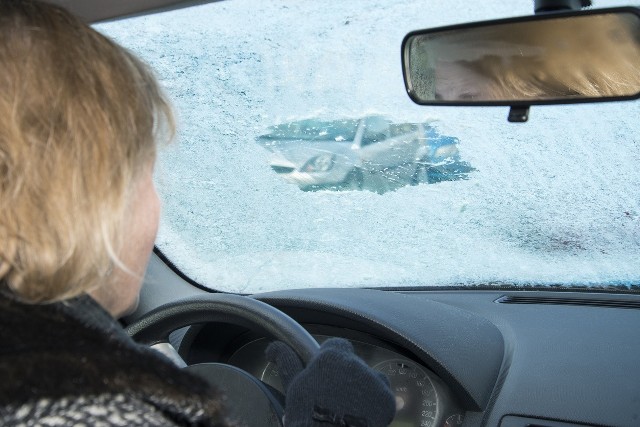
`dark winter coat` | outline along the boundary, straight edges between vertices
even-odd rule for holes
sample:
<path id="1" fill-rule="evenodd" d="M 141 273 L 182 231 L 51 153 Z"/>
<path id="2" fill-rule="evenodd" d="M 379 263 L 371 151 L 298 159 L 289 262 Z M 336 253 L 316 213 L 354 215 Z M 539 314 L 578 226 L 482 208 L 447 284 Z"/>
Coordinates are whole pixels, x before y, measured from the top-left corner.
<path id="1" fill-rule="evenodd" d="M 46 305 L 30 305 L 17 302 L 5 292 L 0 292 L 0 426 L 45 426 L 220 426 L 227 425 L 223 418 L 219 396 L 203 381 L 178 369 L 155 351 L 136 344 L 126 335 L 120 325 L 90 297 L 83 296 L 65 302 Z"/>

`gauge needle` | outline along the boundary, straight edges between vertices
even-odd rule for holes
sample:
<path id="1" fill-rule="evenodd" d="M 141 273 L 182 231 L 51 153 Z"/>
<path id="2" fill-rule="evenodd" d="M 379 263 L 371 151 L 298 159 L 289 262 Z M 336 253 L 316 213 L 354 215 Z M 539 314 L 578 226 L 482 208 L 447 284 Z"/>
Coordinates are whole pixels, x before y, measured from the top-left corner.
<path id="1" fill-rule="evenodd" d="M 405 401 L 403 397 L 396 395 L 395 399 L 396 401 L 396 411 L 399 411 L 403 409 L 405 405 Z"/>

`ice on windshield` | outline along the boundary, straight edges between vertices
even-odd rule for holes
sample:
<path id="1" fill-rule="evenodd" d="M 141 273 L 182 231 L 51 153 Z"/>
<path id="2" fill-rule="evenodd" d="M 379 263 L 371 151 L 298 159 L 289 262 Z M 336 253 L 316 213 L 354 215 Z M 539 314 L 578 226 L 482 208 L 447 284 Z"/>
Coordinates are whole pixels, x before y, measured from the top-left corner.
<path id="1" fill-rule="evenodd" d="M 372 3 L 368 1 L 330 2 L 296 1 L 274 3 L 251 0 L 224 2 L 96 26 L 153 64 L 179 115 L 178 141 L 162 151 L 155 174 L 164 209 L 157 245 L 184 273 L 210 288 L 235 292 L 257 292 L 271 289 L 338 286 L 421 286 L 499 283 L 524 284 L 628 284 L 640 282 L 640 236 L 638 102 L 532 108 L 528 124 L 508 124 L 506 108 L 430 108 L 413 105 L 404 91 L 400 61 L 400 41 L 409 30 L 532 13 L 531 1 L 487 2 L 473 6 L 465 1 L 389 1 Z M 265 148 L 258 140 L 310 120 L 320 123 L 357 123 L 350 134 L 319 125 L 311 144 L 296 144 L 296 150 Z M 347 171 L 335 174 L 337 182 L 303 191 L 306 180 L 340 169 Z M 367 119 L 383 117 L 388 126 L 367 141 Z M 326 136 L 332 145 L 326 149 L 316 137 Z M 613 3 L 596 0 L 596 7 L 609 6 Z"/>

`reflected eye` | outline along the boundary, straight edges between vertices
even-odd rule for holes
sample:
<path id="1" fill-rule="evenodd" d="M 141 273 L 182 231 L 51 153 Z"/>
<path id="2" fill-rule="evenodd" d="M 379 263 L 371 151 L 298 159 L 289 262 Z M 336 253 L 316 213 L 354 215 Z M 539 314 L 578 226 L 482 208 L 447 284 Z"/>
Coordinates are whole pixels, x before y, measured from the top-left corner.
<path id="1" fill-rule="evenodd" d="M 478 98 L 478 97 L 477 93 L 474 93 L 467 92 L 459 94 L 458 99 L 463 100 L 472 100 Z"/>

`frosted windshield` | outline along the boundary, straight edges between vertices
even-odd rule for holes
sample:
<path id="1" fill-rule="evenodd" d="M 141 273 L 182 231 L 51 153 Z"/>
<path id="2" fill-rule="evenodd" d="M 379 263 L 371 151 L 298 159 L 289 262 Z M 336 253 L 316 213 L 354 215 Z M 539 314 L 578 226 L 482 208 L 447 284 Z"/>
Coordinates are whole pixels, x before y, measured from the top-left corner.
<path id="1" fill-rule="evenodd" d="M 221 2 L 97 25 L 97 29 L 133 50 L 152 65 L 175 106 L 179 123 L 177 141 L 162 151 L 156 167 L 156 182 L 164 203 L 157 247 L 183 272 L 201 284 L 218 290 L 248 293 L 274 289 L 314 287 L 384 287 L 495 284 L 538 285 L 628 285 L 640 283 L 640 141 L 638 123 L 640 102 L 533 107 L 527 124 L 507 123 L 508 108 L 419 107 L 410 102 L 403 85 L 400 58 L 400 40 L 411 30 L 533 13 L 531 0 L 470 2 L 461 0 L 329 1 L 296 0 L 276 2 L 246 0 Z M 596 8 L 620 4 L 609 1 L 594 0 Z"/>

